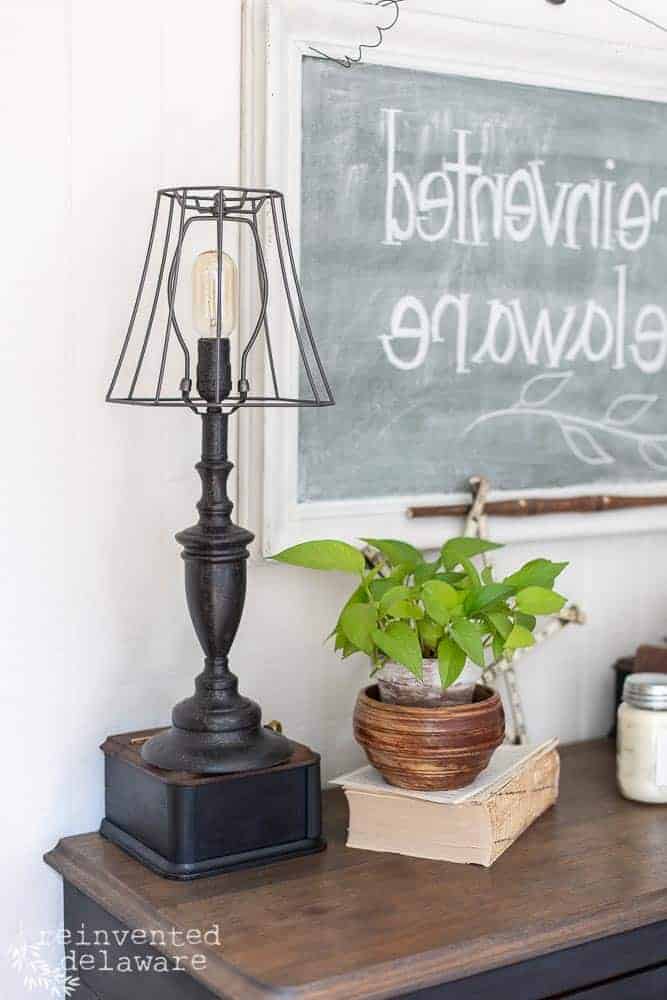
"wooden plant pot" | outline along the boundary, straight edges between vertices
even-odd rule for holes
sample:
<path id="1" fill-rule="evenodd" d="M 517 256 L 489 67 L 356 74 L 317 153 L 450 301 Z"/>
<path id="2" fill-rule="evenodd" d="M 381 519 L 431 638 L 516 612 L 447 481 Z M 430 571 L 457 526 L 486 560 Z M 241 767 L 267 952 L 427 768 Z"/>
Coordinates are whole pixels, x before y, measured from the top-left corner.
<path id="1" fill-rule="evenodd" d="M 380 701 L 377 685 L 373 685 L 360 692 L 355 708 L 353 722 L 355 739 L 363 747 L 369 761 L 383 776 L 388 783 L 402 788 L 425 791 L 458 789 L 469 785 L 488 765 L 494 751 L 503 741 L 505 734 L 505 719 L 501 699 L 497 693 L 482 685 L 476 687 L 474 700 L 471 704 L 429 708 L 388 704 Z"/>

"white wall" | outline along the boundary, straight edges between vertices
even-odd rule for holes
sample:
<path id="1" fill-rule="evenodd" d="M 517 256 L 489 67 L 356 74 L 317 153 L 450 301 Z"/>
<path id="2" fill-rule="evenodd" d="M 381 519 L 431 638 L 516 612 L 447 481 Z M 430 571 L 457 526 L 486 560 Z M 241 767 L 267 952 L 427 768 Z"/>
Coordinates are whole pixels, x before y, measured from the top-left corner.
<path id="1" fill-rule="evenodd" d="M 59 922 L 61 903 L 60 881 L 40 860 L 60 836 L 96 829 L 103 810 L 103 770 L 99 744 L 107 734 L 166 723 L 172 703 L 189 691 L 201 659 L 184 606 L 179 549 L 171 536 L 194 519 L 199 426 L 190 415 L 107 407 L 102 401 L 139 271 L 155 187 L 164 184 L 234 182 L 238 177 L 240 0 L 200 0 L 193 9 L 172 0 L 4 0 L 0 12 L 0 69 L 2 210 L 1 281 L 4 491 L 1 595 L 4 627 L 0 635 L 3 784 L 1 832 L 0 987 L 14 999 L 29 993 L 6 963 L 6 951 L 23 925 L 29 938 Z M 521 681 L 533 738 L 555 733 L 570 741 L 604 733 L 610 724 L 613 659 L 667 632 L 667 568 L 662 537 L 648 536 L 546 545 L 546 555 L 574 562 L 562 588 L 588 610 L 592 623 L 584 630 L 573 629 L 524 662 Z M 272 566 L 252 566 L 246 615 L 233 654 L 245 692 L 262 700 L 266 717 L 282 719 L 290 735 L 323 751 L 329 776 L 360 759 L 350 733 L 351 708 L 365 675 L 363 661 L 340 664 L 323 644 L 348 581 Z M 206 26 L 194 44 L 183 20 Z M 531 547 L 504 554 L 515 563 L 538 549 Z"/>
<path id="2" fill-rule="evenodd" d="M 184 607 L 181 559 L 172 534 L 193 520 L 199 431 L 195 418 L 183 413 L 142 413 L 103 404 L 104 396 L 138 276 L 157 186 L 237 179 L 239 154 L 240 10 L 238 0 L 199 0 L 195 8 L 170 0 L 4 0 L 0 7 L 0 70 L 2 214 L 0 273 L 2 327 L 4 510 L 2 538 L 2 734 L 0 744 L 6 780 L 0 827 L 0 995 L 13 999 L 28 993 L 6 962 L 6 947 L 16 940 L 22 923 L 29 939 L 60 921 L 61 882 L 40 860 L 60 836 L 97 828 L 103 808 L 103 766 L 99 745 L 106 734 L 164 722 L 178 696 L 188 692 L 200 658 Z M 206 29 L 183 31 L 184 20 Z"/>

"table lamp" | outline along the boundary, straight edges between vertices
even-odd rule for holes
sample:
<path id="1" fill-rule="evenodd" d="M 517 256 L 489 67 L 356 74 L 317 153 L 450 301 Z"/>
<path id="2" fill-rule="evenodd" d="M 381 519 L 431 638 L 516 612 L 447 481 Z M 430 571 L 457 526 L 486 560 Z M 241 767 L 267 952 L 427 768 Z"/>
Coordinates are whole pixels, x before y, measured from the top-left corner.
<path id="1" fill-rule="evenodd" d="M 321 407 L 335 402 L 314 341 L 299 282 L 283 194 L 274 190 L 227 187 L 178 187 L 158 191 L 146 256 L 129 325 L 106 397 L 109 403 L 182 409 L 202 417 L 202 456 L 197 468 L 203 484 L 198 523 L 177 535 L 183 551 L 188 609 L 205 657 L 204 671 L 197 677 L 195 694 L 174 707 L 171 727 L 142 742 L 140 751 L 143 764 L 169 772 L 186 772 L 196 775 L 236 775 L 278 767 L 291 760 L 295 745 L 283 735 L 262 726 L 260 707 L 239 694 L 237 677 L 229 670 L 228 656 L 240 622 L 245 599 L 248 546 L 255 536 L 233 523 L 226 482 L 233 467 L 228 458 L 228 424 L 229 416 L 246 407 Z M 239 270 L 225 247 L 231 230 L 237 227 L 250 242 L 253 273 L 240 276 L 258 287 L 257 314 L 251 329 L 239 331 Z M 264 349 L 264 377 L 253 384 L 250 365 L 251 352 Z M 241 336 L 238 370 L 232 373 L 231 337 Z M 281 337 L 274 337 L 270 331 L 270 314 L 282 311 Z M 288 366 L 277 356 L 288 347 Z M 287 372 L 287 392 L 281 382 L 280 371 Z"/>

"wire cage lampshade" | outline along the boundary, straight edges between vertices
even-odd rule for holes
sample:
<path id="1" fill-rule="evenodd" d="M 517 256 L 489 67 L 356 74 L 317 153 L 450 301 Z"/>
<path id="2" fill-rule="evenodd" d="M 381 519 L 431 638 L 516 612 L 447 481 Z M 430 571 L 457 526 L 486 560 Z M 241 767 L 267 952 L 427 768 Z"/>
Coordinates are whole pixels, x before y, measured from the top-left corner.
<path id="1" fill-rule="evenodd" d="M 215 408 L 231 413 L 241 407 L 320 407 L 334 404 L 332 392 L 317 349 L 301 291 L 283 194 L 271 189 L 191 186 L 158 190 L 146 256 L 130 321 L 107 395 L 107 402 L 149 406 L 185 407 L 199 413 Z M 239 331 L 238 372 L 232 376 L 230 337 L 234 337 L 238 316 L 238 271 L 228 247 L 239 231 L 249 243 L 253 274 L 242 273 L 242 280 L 256 283 L 257 312 L 247 330 Z M 263 349 L 263 365 L 251 365 L 251 353 Z M 271 336 L 274 319 L 282 332 L 280 337 Z"/>

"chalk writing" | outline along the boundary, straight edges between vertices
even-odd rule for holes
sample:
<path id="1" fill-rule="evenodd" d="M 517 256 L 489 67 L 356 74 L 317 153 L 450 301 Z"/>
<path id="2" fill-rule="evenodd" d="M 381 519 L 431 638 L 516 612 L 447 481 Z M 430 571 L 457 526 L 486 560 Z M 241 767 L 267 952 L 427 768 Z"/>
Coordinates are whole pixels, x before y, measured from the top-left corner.
<path id="1" fill-rule="evenodd" d="M 379 65 L 359 66 L 354 74 L 321 58 L 304 60 L 302 190 L 302 278 L 313 321 L 323 332 L 323 348 L 341 406 L 335 414 L 299 423 L 299 496 L 302 502 L 434 495 L 464 489 L 472 464 L 502 489 L 616 488 L 667 479 L 667 297 L 663 272 L 667 247 L 667 106 L 663 103 Z"/>
<path id="2" fill-rule="evenodd" d="M 640 180 L 620 185 L 614 177 L 617 162 L 611 157 L 601 164 L 604 175 L 582 180 L 550 175 L 544 159 L 526 162 L 510 173 L 486 173 L 484 156 L 470 156 L 470 138 L 482 141 L 468 129 L 453 129 L 457 152 L 455 158 L 442 157 L 442 168 L 412 179 L 397 164 L 401 110 L 383 107 L 386 153 L 384 245 L 392 248 L 415 240 L 430 244 L 451 243 L 470 248 L 488 247 L 492 241 L 521 244 L 536 237 L 547 249 L 559 247 L 576 254 L 587 248 L 608 255 L 620 250 L 632 256 L 648 245 L 655 230 L 667 224 L 667 186 L 649 190 Z M 506 366 L 518 359 L 529 365 L 556 369 L 580 360 L 596 365 L 606 364 L 618 372 L 631 364 L 647 376 L 662 371 L 667 361 L 667 313 L 659 303 L 646 302 L 631 320 L 628 314 L 628 264 L 613 265 L 616 305 L 613 311 L 594 298 L 552 309 L 545 306 L 529 319 L 520 298 L 494 298 L 479 304 L 469 292 L 442 291 L 431 313 L 416 295 L 403 295 L 392 309 L 389 332 L 378 335 L 387 361 L 400 372 L 420 369 L 433 349 L 452 337 L 456 343 L 456 374 L 469 375 L 473 366 L 487 364 Z M 471 330 L 483 329 L 482 342 L 472 343 Z"/>
<path id="3" fill-rule="evenodd" d="M 470 130 L 454 129 L 458 154 L 452 161 L 443 156 L 442 170 L 430 172 L 413 183 L 396 166 L 397 129 L 401 112 L 396 109 L 382 109 L 386 119 L 387 150 L 386 158 L 385 245 L 396 245 L 417 238 L 429 243 L 444 241 L 453 236 L 454 243 L 471 246 L 488 246 L 490 240 L 506 239 L 518 243 L 526 242 L 537 231 L 546 246 L 552 248 L 558 243 L 570 250 L 578 250 L 585 246 L 610 252 L 618 246 L 634 254 L 646 246 L 655 227 L 663 222 L 663 203 L 667 196 L 667 186 L 649 192 L 641 182 L 633 182 L 619 189 L 613 177 L 617 162 L 610 158 L 603 164 L 607 175 L 583 181 L 555 178 L 549 183 L 545 178 L 545 161 L 530 161 L 510 174 L 485 174 L 481 160 L 472 163 L 469 152 Z M 484 209 L 490 210 L 491 222 L 484 219 Z"/>

